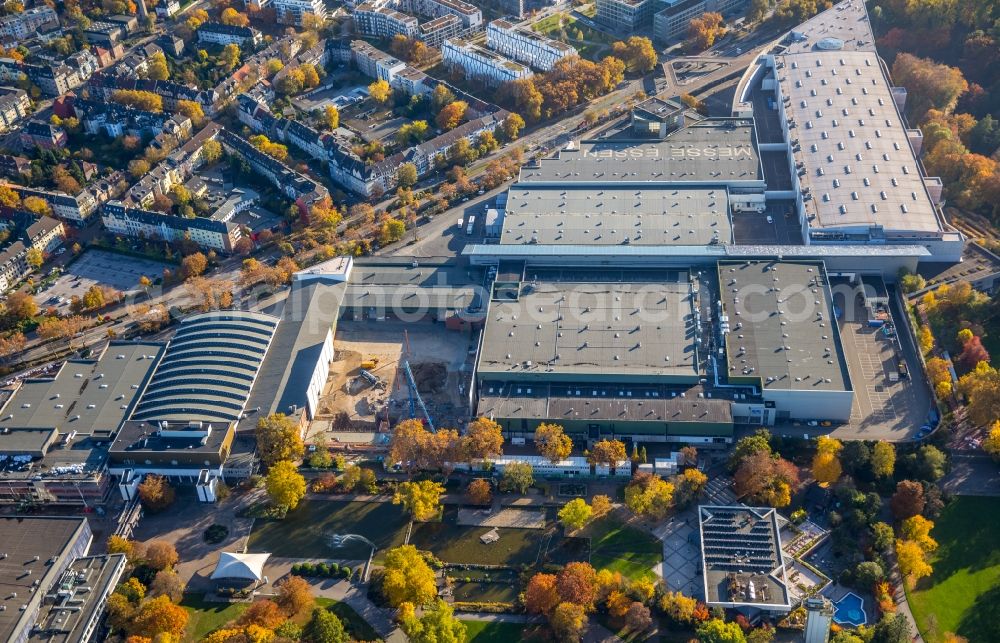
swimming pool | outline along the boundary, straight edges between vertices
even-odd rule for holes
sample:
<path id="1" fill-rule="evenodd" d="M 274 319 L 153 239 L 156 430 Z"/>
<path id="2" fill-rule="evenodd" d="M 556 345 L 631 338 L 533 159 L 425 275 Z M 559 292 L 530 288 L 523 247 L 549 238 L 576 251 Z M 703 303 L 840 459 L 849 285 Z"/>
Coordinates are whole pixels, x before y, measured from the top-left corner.
<path id="1" fill-rule="evenodd" d="M 837 624 L 843 625 L 858 626 L 866 624 L 867 618 L 863 606 L 863 599 L 851 591 L 833 604 L 835 608 L 833 619 Z"/>

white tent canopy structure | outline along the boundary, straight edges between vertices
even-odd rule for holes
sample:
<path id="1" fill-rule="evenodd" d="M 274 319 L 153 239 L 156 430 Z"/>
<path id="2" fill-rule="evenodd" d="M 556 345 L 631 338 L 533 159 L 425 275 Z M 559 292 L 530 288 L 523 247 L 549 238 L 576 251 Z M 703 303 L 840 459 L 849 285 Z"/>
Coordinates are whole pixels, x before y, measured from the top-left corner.
<path id="1" fill-rule="evenodd" d="M 265 553 L 253 554 L 247 553 L 222 552 L 217 565 L 211 576 L 212 580 L 223 579 L 238 579 L 258 581 L 263 580 L 263 568 L 271 553 Z"/>

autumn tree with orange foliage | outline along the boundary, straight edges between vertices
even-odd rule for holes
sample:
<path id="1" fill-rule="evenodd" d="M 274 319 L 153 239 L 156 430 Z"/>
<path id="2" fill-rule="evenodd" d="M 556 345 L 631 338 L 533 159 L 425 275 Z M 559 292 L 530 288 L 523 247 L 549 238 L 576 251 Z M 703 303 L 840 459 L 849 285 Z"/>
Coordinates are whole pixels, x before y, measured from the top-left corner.
<path id="1" fill-rule="evenodd" d="M 490 484 L 486 479 L 478 478 L 470 482 L 466 490 L 466 496 L 470 504 L 483 506 L 488 505 L 492 502 L 492 489 Z"/>
<path id="2" fill-rule="evenodd" d="M 720 37 L 724 34 L 726 30 L 724 21 L 722 15 L 716 12 L 707 12 L 690 20 L 688 32 L 688 36 L 693 47 L 699 51 L 710 48 L 715 42 Z"/>
<path id="3" fill-rule="evenodd" d="M 444 106 L 438 114 L 436 118 L 436 124 L 443 130 L 451 130 L 459 125 L 464 117 L 468 108 L 468 102 L 460 101 L 454 101 Z"/>
<path id="4" fill-rule="evenodd" d="M 278 589 L 274 601 L 284 614 L 291 617 L 304 613 L 311 608 L 315 601 L 308 582 L 297 576 L 290 576 Z"/>
<path id="5" fill-rule="evenodd" d="M 560 596 L 557 587 L 557 578 L 554 574 L 536 573 L 529 581 L 524 594 L 524 602 L 525 610 L 530 613 L 550 615 L 560 601 Z"/>
<path id="6" fill-rule="evenodd" d="M 593 610 L 597 591 L 597 573 L 589 563 L 583 562 L 570 562 L 557 574 L 556 587 L 561 600 L 579 605 L 588 611 Z"/>
<path id="7" fill-rule="evenodd" d="M 736 492 L 739 497 L 746 496 L 753 502 L 779 508 L 790 504 L 792 491 L 799 486 L 799 475 L 798 468 L 790 462 L 765 451 L 760 451 L 744 457 L 734 475 Z"/>
<path id="8" fill-rule="evenodd" d="M 167 634 L 180 639 L 184 632 L 188 621 L 188 612 L 174 603 L 166 596 L 159 596 L 143 603 L 136 611 L 129 624 L 128 628 L 129 634 L 154 638 L 158 635 Z"/>

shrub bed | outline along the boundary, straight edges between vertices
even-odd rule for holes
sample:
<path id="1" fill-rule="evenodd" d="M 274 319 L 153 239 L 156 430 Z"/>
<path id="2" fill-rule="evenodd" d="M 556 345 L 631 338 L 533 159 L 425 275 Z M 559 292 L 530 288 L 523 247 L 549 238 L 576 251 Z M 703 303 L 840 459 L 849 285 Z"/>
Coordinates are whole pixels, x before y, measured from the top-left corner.
<path id="1" fill-rule="evenodd" d="M 306 577 L 329 578 L 341 578 L 350 579 L 354 573 L 352 569 L 346 565 L 342 566 L 337 563 L 310 563 L 297 563 L 292 566 L 291 574 Z"/>

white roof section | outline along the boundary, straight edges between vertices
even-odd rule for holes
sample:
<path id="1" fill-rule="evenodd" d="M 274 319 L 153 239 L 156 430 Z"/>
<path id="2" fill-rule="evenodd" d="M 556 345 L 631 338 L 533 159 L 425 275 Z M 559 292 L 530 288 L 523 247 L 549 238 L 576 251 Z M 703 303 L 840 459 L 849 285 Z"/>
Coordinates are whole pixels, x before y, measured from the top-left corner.
<path id="1" fill-rule="evenodd" d="M 805 170 L 799 181 L 804 193 L 808 187 L 811 198 L 804 203 L 811 229 L 868 231 L 872 227 L 885 229 L 893 238 L 922 237 L 941 231 L 941 224 L 923 181 L 922 172 L 908 140 L 906 126 L 896 107 L 889 82 L 876 51 L 865 8 L 861 0 L 850 0 L 834 7 L 794 29 L 788 50 L 775 56 L 777 77 L 791 139 L 798 142 L 793 148 L 794 161 Z"/>
<path id="2" fill-rule="evenodd" d="M 509 190 L 500 244 L 583 245 L 701 245 L 732 242 L 732 224 L 729 217 L 728 196 L 724 188 L 700 188 L 682 189 L 664 186 L 616 188 L 612 182 L 608 187 L 593 188 L 536 186 L 531 184 L 517 184 Z"/>
<path id="3" fill-rule="evenodd" d="M 217 565 L 210 578 L 215 579 L 242 579 L 259 581 L 263 579 L 263 568 L 271 553 L 260 553 L 252 554 L 248 553 L 222 552 Z"/>
<path id="4" fill-rule="evenodd" d="M 339 256 L 293 273 L 292 277 L 293 281 L 300 282 L 314 281 L 315 280 L 336 283 L 345 282 L 349 280 L 353 266 L 353 258 L 349 256 Z"/>

